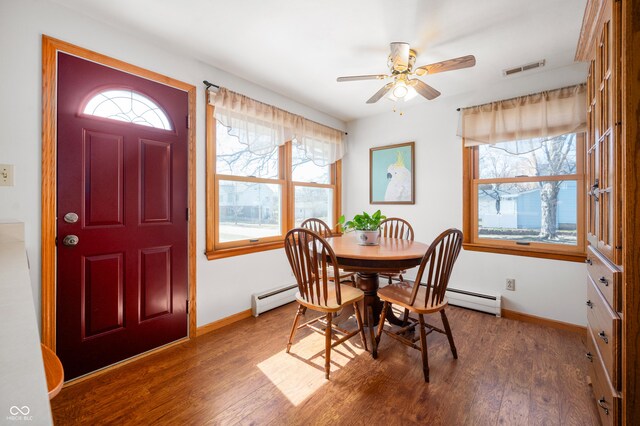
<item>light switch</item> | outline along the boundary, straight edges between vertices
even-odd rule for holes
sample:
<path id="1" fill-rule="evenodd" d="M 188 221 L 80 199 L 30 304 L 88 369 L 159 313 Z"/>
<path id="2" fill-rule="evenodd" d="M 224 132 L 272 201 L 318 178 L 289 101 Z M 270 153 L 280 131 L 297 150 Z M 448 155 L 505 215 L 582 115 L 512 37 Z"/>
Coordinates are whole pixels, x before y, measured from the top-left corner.
<path id="1" fill-rule="evenodd" d="M 0 164 L 0 186 L 14 186 L 14 178 L 13 165 L 4 164 Z"/>

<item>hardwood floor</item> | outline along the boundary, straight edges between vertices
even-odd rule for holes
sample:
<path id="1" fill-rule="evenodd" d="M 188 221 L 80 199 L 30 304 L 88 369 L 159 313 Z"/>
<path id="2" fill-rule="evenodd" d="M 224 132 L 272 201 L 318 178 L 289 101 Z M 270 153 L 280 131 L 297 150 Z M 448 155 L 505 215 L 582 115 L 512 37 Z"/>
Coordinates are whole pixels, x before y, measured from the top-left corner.
<path id="1" fill-rule="evenodd" d="M 332 352 L 331 381 L 324 380 L 324 341 L 321 335 L 303 329 L 299 331 L 290 354 L 284 353 L 296 306 L 291 304 L 254 318 L 245 320 L 63 389 L 51 404 L 56 425 L 77 424 L 272 424 L 407 425 L 411 424 L 448 425 L 536 425 L 540 424 L 599 425 L 597 413 L 586 378 L 585 342 L 586 336 L 453 307 L 446 308 L 459 354 L 458 361 L 452 358 L 446 336 L 435 333 L 429 335 L 430 384 L 424 384 L 420 352 L 402 345 L 383 335 L 377 361 L 364 351 L 357 336 Z M 441 327 L 439 315 L 430 315 L 428 321 Z"/>

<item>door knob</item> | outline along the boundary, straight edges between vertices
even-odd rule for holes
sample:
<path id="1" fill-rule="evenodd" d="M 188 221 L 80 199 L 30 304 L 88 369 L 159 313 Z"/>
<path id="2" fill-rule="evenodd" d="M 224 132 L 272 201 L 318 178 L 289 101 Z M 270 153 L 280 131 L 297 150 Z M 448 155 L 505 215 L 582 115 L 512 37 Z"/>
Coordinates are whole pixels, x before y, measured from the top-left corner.
<path id="1" fill-rule="evenodd" d="M 75 246 L 78 244 L 79 240 L 79 238 L 75 235 L 66 235 L 63 240 L 63 244 L 66 246 Z"/>

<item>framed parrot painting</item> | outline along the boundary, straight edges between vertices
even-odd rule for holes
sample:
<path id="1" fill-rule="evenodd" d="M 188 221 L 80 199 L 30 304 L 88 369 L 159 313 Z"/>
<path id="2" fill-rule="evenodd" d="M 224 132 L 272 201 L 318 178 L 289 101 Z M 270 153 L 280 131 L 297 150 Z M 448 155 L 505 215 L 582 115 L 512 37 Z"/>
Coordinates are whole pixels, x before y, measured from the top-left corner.
<path id="1" fill-rule="evenodd" d="M 370 148 L 370 204 L 415 204 L 415 181 L 414 164 L 415 158 L 414 154 L 415 142 L 408 142 L 399 144 Z"/>

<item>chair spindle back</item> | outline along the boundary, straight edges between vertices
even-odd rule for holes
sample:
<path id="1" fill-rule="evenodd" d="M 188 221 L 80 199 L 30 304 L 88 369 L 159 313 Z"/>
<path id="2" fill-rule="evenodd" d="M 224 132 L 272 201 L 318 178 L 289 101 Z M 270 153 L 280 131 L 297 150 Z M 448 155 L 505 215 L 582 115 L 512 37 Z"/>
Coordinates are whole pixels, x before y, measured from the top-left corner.
<path id="1" fill-rule="evenodd" d="M 405 240 L 414 240 L 414 232 L 412 227 L 409 222 L 401 218 L 391 217 L 393 218 L 388 218 L 382 221 L 380 225 L 383 237 L 397 238 Z"/>
<path id="2" fill-rule="evenodd" d="M 431 243 L 420 264 L 413 288 L 411 299 L 411 305 L 415 303 L 417 293 L 420 288 L 426 286 L 425 307 L 439 304 L 443 301 L 453 267 L 461 249 L 463 233 L 460 230 L 451 228 L 443 232 Z"/>
<path id="3" fill-rule="evenodd" d="M 309 229 L 313 231 L 322 237 L 325 238 L 331 237 L 333 235 L 331 229 L 325 222 L 320 219 L 316 218 L 308 218 L 301 223 L 300 227 L 303 228 Z"/>
<path id="4" fill-rule="evenodd" d="M 338 276 L 338 264 L 333 250 L 324 239 L 316 232 L 303 228 L 294 228 L 285 235 L 285 251 L 298 285 L 300 295 L 307 301 L 322 306 L 328 306 L 328 296 L 331 292 L 329 286 L 334 286 L 337 304 L 341 304 L 341 296 L 339 280 L 330 281 L 330 276 Z M 333 275 L 329 274 L 329 268 L 333 268 Z"/>

